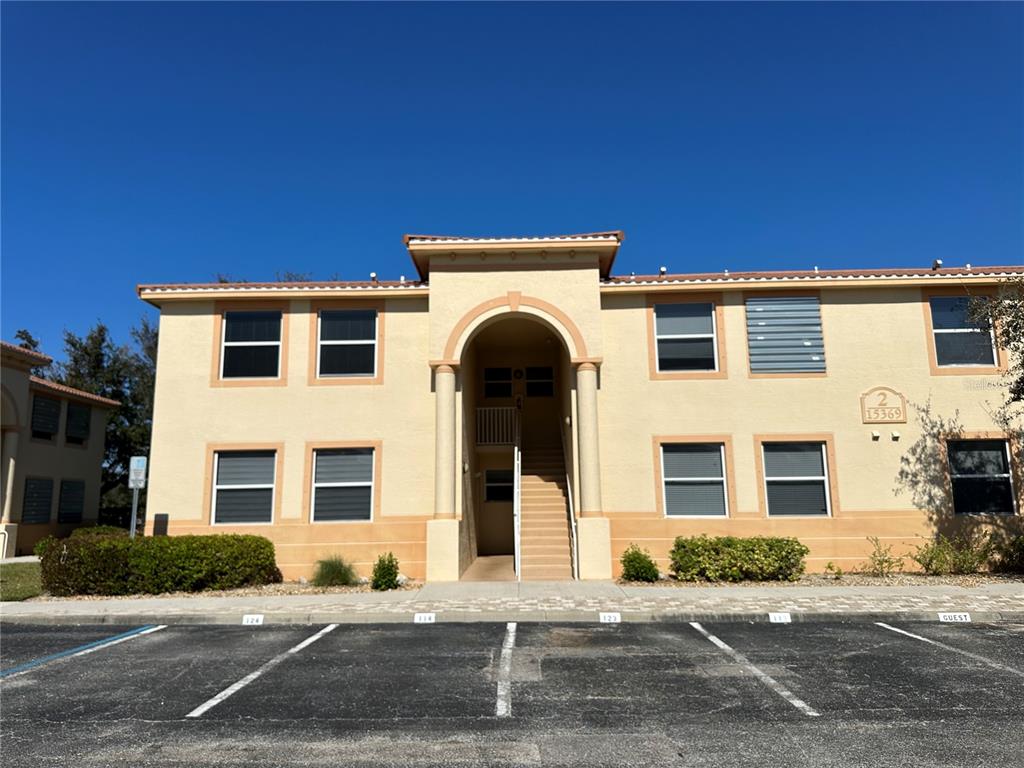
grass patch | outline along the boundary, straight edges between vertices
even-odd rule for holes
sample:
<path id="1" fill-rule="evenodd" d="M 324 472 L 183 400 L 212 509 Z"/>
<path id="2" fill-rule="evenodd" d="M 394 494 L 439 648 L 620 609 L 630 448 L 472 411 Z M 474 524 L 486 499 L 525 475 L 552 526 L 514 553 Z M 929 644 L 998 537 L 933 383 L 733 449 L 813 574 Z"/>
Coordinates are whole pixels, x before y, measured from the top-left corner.
<path id="1" fill-rule="evenodd" d="M 0 565 L 0 601 L 19 601 L 40 595 L 43 591 L 41 581 L 40 564 L 36 562 L 29 562 L 25 563 L 13 563 Z"/>

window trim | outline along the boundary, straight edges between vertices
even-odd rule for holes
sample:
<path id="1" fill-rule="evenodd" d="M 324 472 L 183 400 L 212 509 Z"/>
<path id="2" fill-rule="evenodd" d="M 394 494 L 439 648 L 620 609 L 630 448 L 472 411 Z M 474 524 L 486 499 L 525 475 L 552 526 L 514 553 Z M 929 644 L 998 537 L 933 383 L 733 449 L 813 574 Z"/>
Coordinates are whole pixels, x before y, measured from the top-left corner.
<path id="1" fill-rule="evenodd" d="M 976 518 L 983 517 L 996 517 L 1003 519 L 1020 515 L 1024 499 L 1019 495 L 1024 487 L 1024 477 L 1021 473 L 1023 468 L 1014 466 L 1013 457 L 1016 450 L 1014 437 L 1006 433 L 994 431 L 974 431 L 955 434 L 946 433 L 942 440 L 943 457 L 945 462 L 946 485 L 949 495 L 950 509 L 954 517 Z M 949 442 L 974 440 L 1002 441 L 1006 452 L 1011 498 L 1013 509 L 1012 513 L 957 513 L 954 507 L 952 482 L 954 477 L 949 456 Z M 989 475 L 957 475 L 957 477 L 994 477 Z"/>
<path id="2" fill-rule="evenodd" d="M 664 442 L 660 444 L 662 505 L 663 515 L 666 519 L 729 519 L 731 515 L 728 490 L 726 446 L 721 442 L 696 443 L 691 441 L 687 443 L 674 443 Z M 718 477 L 669 478 L 665 469 L 664 460 L 665 453 L 664 448 L 668 445 L 682 445 L 680 444 L 707 445 L 718 445 L 720 452 L 722 464 L 722 475 Z M 723 495 L 725 510 L 725 515 L 706 514 L 698 515 L 673 515 L 668 512 L 667 495 L 667 488 L 670 483 L 684 484 L 691 483 L 709 483 L 711 482 L 721 482 L 723 486 Z"/>
<path id="3" fill-rule="evenodd" d="M 288 374 L 290 310 L 290 301 L 256 301 L 234 300 L 215 302 L 213 316 L 213 357 L 210 383 L 211 387 L 251 387 L 286 386 Z M 229 312 L 260 312 L 263 311 L 281 311 L 281 324 L 278 355 L 278 375 L 274 377 L 239 377 L 223 378 L 223 373 L 225 338 L 226 329 L 225 314 Z M 268 346 L 274 342 L 231 342 L 231 346 Z"/>
<path id="4" fill-rule="evenodd" d="M 305 443 L 302 508 L 305 512 L 305 522 L 309 524 L 324 525 L 344 524 L 348 525 L 357 524 L 365 525 L 378 522 L 381 515 L 383 441 L 377 440 L 334 441 L 309 441 Z M 373 453 L 372 468 L 371 503 L 370 518 L 363 520 L 314 520 L 313 515 L 315 469 L 314 456 L 316 450 L 347 449 L 351 448 L 371 449 Z M 349 485 L 365 485 L 365 483 L 354 483 Z"/>
<path id="5" fill-rule="evenodd" d="M 310 524 L 338 524 L 369 523 L 374 522 L 375 505 L 377 478 L 377 450 L 372 446 L 333 446 L 331 447 L 311 448 L 311 464 L 308 513 Z M 371 450 L 371 477 L 370 482 L 316 483 L 316 452 L 321 451 L 353 449 Z M 315 515 L 315 508 L 316 488 L 321 487 L 327 488 L 348 487 L 366 487 L 370 487 L 370 502 L 369 517 L 365 519 L 335 520 L 316 520 Z"/>
<path id="6" fill-rule="evenodd" d="M 488 483 L 488 474 L 491 472 L 499 472 L 503 471 L 513 473 L 514 475 L 514 468 L 504 467 L 492 467 L 483 469 L 483 488 L 482 503 L 491 504 L 514 504 L 514 498 L 506 500 L 487 500 L 487 491 L 488 485 L 504 487 L 508 487 L 512 489 L 514 493 L 515 480 L 513 476 L 508 483 Z"/>
<path id="7" fill-rule="evenodd" d="M 307 385 L 315 386 L 382 385 L 384 380 L 386 303 L 382 300 L 348 299 L 315 301 L 311 303 L 308 316 L 309 328 L 309 359 L 307 371 Z M 319 375 L 320 343 L 320 312 L 336 310 L 374 310 L 376 314 L 374 346 L 374 376 L 337 374 L 323 376 Z M 368 341 L 356 343 L 371 343 Z"/>
<path id="8" fill-rule="evenodd" d="M 834 437 L 833 433 L 819 433 L 798 434 L 797 433 L 754 435 L 754 445 L 756 461 L 758 499 L 761 518 L 781 520 L 792 518 L 797 519 L 830 519 L 840 516 L 836 455 L 835 456 Z M 768 481 L 764 458 L 764 443 L 821 443 L 823 452 L 825 489 L 827 514 L 777 515 L 771 516 L 768 508 L 767 487 Z M 771 478 L 772 480 L 789 481 L 810 480 L 821 480 L 822 476 L 801 476 Z"/>
<path id="9" fill-rule="evenodd" d="M 990 375 L 1003 373 L 1007 368 L 1008 362 L 1006 352 L 998 343 L 994 326 L 990 331 L 994 356 L 994 365 L 955 364 L 939 365 L 936 343 L 936 332 L 983 332 L 966 329 L 935 329 L 932 317 L 931 298 L 961 298 L 980 297 L 995 298 L 994 290 L 987 288 L 970 292 L 965 288 L 921 289 L 921 302 L 924 320 L 929 367 L 931 376 L 954 375 Z"/>
<path id="10" fill-rule="evenodd" d="M 713 293 L 695 293 L 682 296 L 676 294 L 652 293 L 646 295 L 646 312 L 649 379 L 654 380 L 723 379 L 728 377 L 725 338 L 725 319 L 723 294 L 719 292 Z M 678 371 L 661 371 L 657 345 L 658 338 L 655 311 L 656 305 L 683 304 L 685 303 L 712 304 L 712 336 L 716 367 L 712 370 Z M 659 338 L 706 338 L 708 334 L 688 335 L 663 336 Z"/>
<path id="11" fill-rule="evenodd" d="M 274 525 L 280 520 L 280 511 L 282 495 L 284 456 L 284 443 L 213 443 L 206 446 L 206 462 L 204 498 L 204 523 L 209 526 L 224 527 L 246 527 L 257 526 L 262 527 Z M 272 499 L 271 518 L 270 522 L 244 523 L 215 522 L 217 452 L 238 452 L 240 451 L 275 451 L 275 464 L 274 487 Z M 233 488 L 244 488 L 248 486 L 229 486 Z M 267 487 L 263 485 L 251 487 Z"/>
<path id="12" fill-rule="evenodd" d="M 688 435 L 657 435 L 652 437 L 652 462 L 654 471 L 656 510 L 659 517 L 666 520 L 679 521 L 692 520 L 726 520 L 734 518 L 737 508 L 732 435 L 718 434 L 690 434 Z M 665 486 L 663 458 L 663 446 L 671 444 L 720 444 L 723 451 L 723 480 L 725 484 L 725 493 L 726 515 L 668 515 L 665 497 Z"/>
<path id="13" fill-rule="evenodd" d="M 821 290 L 807 289 L 798 290 L 744 291 L 741 297 L 744 318 L 744 345 L 746 361 L 747 379 L 755 379 L 827 378 L 829 374 L 825 314 L 824 308 L 826 305 L 822 298 Z M 818 298 L 819 314 L 822 336 L 822 342 L 826 358 L 826 369 L 822 371 L 798 372 L 754 372 L 751 368 L 749 338 L 746 324 L 747 300 L 753 298 L 806 298 L 813 297 Z"/>

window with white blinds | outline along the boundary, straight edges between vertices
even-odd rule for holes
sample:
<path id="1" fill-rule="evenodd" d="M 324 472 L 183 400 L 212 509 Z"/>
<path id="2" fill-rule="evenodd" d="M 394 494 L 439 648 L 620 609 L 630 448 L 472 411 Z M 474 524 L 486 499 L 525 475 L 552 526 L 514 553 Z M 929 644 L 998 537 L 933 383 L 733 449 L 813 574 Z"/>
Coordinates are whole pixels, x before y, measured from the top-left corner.
<path id="1" fill-rule="evenodd" d="M 218 524 L 248 524 L 271 523 L 273 516 L 276 470 L 276 452 L 272 450 L 254 451 L 217 451 L 214 458 L 214 482 L 213 523 Z"/>
<path id="2" fill-rule="evenodd" d="M 727 492 L 725 474 L 725 454 L 724 445 L 720 443 L 682 443 L 678 444 L 663 444 L 661 449 L 664 507 L 666 516 L 695 517 L 722 517 L 728 515 Z"/>
<path id="3" fill-rule="evenodd" d="M 374 472 L 374 450 L 370 448 L 346 448 L 342 449 L 316 449 L 313 455 L 312 518 L 314 522 L 367 521 L 372 519 Z"/>
<path id="4" fill-rule="evenodd" d="M 819 300 L 817 296 L 794 297 L 758 297 L 746 299 L 746 310 L 748 348 L 751 373 L 805 373 L 826 372 L 826 366 Z"/>
<path id="5" fill-rule="evenodd" d="M 657 351 L 657 370 L 661 372 L 718 371 L 715 312 L 713 302 L 682 302 L 680 303 L 656 304 L 654 308 L 655 340 Z"/>
<path id="6" fill-rule="evenodd" d="M 768 516 L 815 516 L 830 515 L 831 509 L 826 444 L 822 442 L 778 442 L 762 444 Z"/>

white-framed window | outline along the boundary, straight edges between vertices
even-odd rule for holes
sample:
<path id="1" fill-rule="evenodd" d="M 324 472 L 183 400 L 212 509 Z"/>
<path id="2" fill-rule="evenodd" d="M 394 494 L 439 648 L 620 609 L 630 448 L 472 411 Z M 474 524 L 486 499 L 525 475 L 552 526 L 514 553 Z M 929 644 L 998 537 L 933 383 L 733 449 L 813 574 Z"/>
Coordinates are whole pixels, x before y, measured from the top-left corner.
<path id="1" fill-rule="evenodd" d="M 728 517 L 728 507 L 725 465 L 725 445 L 720 443 L 679 443 L 661 445 L 663 489 L 663 502 L 666 517 Z"/>
<path id="2" fill-rule="evenodd" d="M 954 514 L 1015 514 L 1015 505 L 1010 468 L 1009 444 L 1006 440 L 992 439 L 973 439 L 969 440 L 951 440 L 946 443 L 952 489 Z"/>
<path id="3" fill-rule="evenodd" d="M 374 476 L 374 448 L 328 448 L 314 450 L 313 455 L 314 468 L 312 482 L 311 505 L 311 518 L 313 522 L 368 521 L 372 519 Z"/>
<path id="4" fill-rule="evenodd" d="M 487 469 L 485 473 L 485 487 L 484 502 L 510 502 L 514 500 L 514 482 L 512 469 Z"/>
<path id="5" fill-rule="evenodd" d="M 929 299 L 935 349 L 936 365 L 942 367 L 973 366 L 995 366 L 997 359 L 994 333 L 990 324 L 980 323 L 970 316 L 970 297 L 964 296 L 951 297 L 933 297 Z"/>
<path id="6" fill-rule="evenodd" d="M 239 451 L 217 451 L 214 455 L 214 476 L 212 520 L 214 524 L 272 524 L 276 481 L 276 450 L 244 450 Z"/>
<path id="7" fill-rule="evenodd" d="M 319 310 L 318 315 L 318 333 L 317 376 L 322 378 L 335 377 L 375 377 L 377 369 L 377 330 L 378 312 L 372 309 Z"/>
<path id="8" fill-rule="evenodd" d="M 527 397 L 552 397 L 554 394 L 554 377 L 553 368 L 549 366 L 528 366 L 525 370 L 525 392 Z"/>
<path id="9" fill-rule="evenodd" d="M 713 302 L 683 302 L 679 303 L 654 304 L 655 341 L 658 372 L 717 371 L 719 365 L 717 348 L 715 306 Z"/>
<path id="10" fill-rule="evenodd" d="M 831 495 L 828 472 L 827 445 L 823 442 L 766 442 L 762 444 L 766 504 L 769 516 L 827 516 L 831 514 Z"/>
<path id="11" fill-rule="evenodd" d="M 224 313 L 222 325 L 221 379 L 242 378 L 260 378 L 271 379 L 278 378 L 280 367 L 282 311 L 229 311 Z"/>

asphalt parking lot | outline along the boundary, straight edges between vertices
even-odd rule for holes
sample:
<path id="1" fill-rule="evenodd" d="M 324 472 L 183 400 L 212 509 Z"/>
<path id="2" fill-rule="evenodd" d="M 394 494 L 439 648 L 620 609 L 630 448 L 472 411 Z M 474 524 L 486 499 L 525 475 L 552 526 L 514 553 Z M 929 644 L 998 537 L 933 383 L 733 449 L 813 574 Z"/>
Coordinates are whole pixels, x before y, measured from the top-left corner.
<path id="1" fill-rule="evenodd" d="M 0 630 L 0 731 L 3 765 L 258 765 L 375 765 L 968 766 L 1021 766 L 1024 753 L 1024 624 L 878 623 L 854 621 L 786 624 L 747 623 L 330 625 L 324 626 L 35 626 L 5 623 Z"/>

